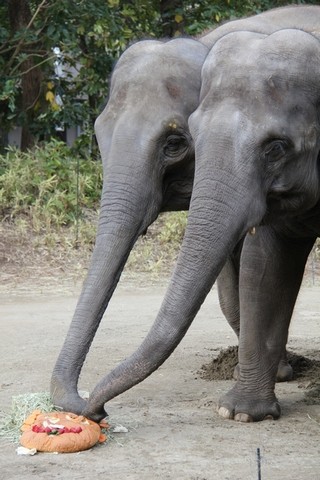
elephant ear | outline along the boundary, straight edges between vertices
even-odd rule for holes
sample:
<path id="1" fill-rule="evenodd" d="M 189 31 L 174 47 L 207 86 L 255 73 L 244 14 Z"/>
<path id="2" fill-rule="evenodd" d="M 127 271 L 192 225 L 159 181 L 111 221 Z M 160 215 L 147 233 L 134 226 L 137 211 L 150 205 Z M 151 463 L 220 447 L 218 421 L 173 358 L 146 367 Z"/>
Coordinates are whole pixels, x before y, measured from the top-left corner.
<path id="1" fill-rule="evenodd" d="M 318 60 L 316 68 L 317 72 L 317 86 L 316 84 L 317 92 L 317 105 L 318 119 L 319 129 L 320 127 L 320 26 L 319 29 L 310 33 L 310 34 L 318 40 Z M 320 157 L 320 151 L 319 153 L 319 159 Z"/>

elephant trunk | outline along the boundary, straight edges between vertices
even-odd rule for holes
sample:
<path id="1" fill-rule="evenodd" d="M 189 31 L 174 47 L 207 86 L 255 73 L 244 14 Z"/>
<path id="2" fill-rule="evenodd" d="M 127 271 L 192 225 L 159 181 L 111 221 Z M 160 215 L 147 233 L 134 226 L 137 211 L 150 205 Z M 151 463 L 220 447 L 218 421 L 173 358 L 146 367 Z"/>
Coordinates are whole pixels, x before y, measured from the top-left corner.
<path id="1" fill-rule="evenodd" d="M 226 128 L 220 139 L 220 151 L 204 138 L 196 138 L 196 170 L 187 228 L 175 270 L 158 315 L 150 331 L 138 350 L 98 383 L 91 395 L 83 414 L 97 419 L 104 415 L 103 405 L 107 401 L 145 379 L 165 361 L 182 339 L 211 288 L 228 256 L 239 240 L 249 228 L 260 222 L 265 210 L 265 203 L 261 202 L 260 208 L 252 199 L 257 197 L 257 190 L 253 190 L 249 180 L 251 168 L 249 164 L 240 171 L 234 167 L 237 163 L 234 145 L 230 145 L 231 134 Z M 215 151 L 215 164 L 219 166 L 213 169 L 209 155 Z M 228 156 L 226 163 L 226 152 Z"/>
<path id="2" fill-rule="evenodd" d="M 88 273 L 81 292 L 69 330 L 53 371 L 51 382 L 51 393 L 53 401 L 59 407 L 78 413 L 82 411 L 85 401 L 79 397 L 77 389 L 79 375 L 88 351 L 109 301 L 119 280 L 121 274 L 128 257 L 137 238 L 152 222 L 158 214 L 161 206 L 161 188 L 154 185 L 158 174 L 145 164 L 140 168 L 135 165 L 121 165 L 121 159 L 128 159 L 128 153 L 124 151 L 127 147 L 118 145 L 115 152 L 111 151 L 108 160 L 108 164 L 104 170 L 104 186 L 102 194 L 100 215 L 96 241 Z M 136 152 L 136 157 L 132 154 L 134 158 L 140 158 L 138 164 L 142 165 L 141 152 Z"/>

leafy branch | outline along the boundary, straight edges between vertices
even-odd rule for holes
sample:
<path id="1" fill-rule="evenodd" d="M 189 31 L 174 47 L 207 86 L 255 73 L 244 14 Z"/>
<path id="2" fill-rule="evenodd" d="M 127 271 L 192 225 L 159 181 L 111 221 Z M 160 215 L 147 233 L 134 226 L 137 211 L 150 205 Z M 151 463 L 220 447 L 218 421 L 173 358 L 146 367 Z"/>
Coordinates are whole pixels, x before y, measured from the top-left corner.
<path id="1" fill-rule="evenodd" d="M 16 76 L 21 76 L 25 75 L 29 73 L 33 70 L 52 60 L 56 59 L 56 55 L 55 54 L 53 55 L 45 58 L 40 62 L 32 66 L 25 70 L 21 71 L 18 75 L 14 75 L 15 71 L 19 69 L 24 62 L 25 64 L 26 58 L 24 58 L 12 69 L 10 77 L 12 78 Z M 32 53 L 28 56 L 30 57 L 34 57 L 38 56 L 42 58 L 43 58 L 44 55 L 40 55 L 38 54 L 36 55 Z"/>
<path id="2" fill-rule="evenodd" d="M 15 59 L 20 52 L 24 44 L 25 39 L 29 30 L 30 30 L 34 23 L 38 15 L 41 10 L 45 5 L 47 0 L 42 0 L 42 1 L 38 6 L 35 12 L 27 25 L 22 33 L 22 34 L 11 57 L 6 66 L 6 71 L 10 71 L 10 69 L 14 63 Z"/>

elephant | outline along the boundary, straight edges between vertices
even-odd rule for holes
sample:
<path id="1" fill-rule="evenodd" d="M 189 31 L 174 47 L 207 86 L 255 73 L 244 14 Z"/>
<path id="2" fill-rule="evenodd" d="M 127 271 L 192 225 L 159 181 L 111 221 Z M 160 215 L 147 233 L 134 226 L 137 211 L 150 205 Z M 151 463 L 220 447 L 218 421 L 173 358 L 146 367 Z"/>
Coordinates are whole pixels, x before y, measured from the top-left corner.
<path id="1" fill-rule="evenodd" d="M 319 204 L 311 210 L 306 212 L 304 216 L 294 218 L 289 214 L 290 220 L 284 223 L 282 214 L 280 224 L 276 214 L 269 222 L 264 219 L 263 223 L 271 223 L 271 225 L 258 228 L 255 236 L 247 236 L 229 257 L 218 278 L 218 288 L 221 307 L 239 337 L 240 325 L 239 319 L 241 314 L 241 337 L 239 341 L 240 364 L 244 365 L 240 374 L 240 368 L 236 369 L 237 382 L 234 388 L 220 400 L 218 410 L 223 417 L 247 422 L 271 417 L 277 419 L 280 415 L 280 406 L 274 395 L 275 371 L 277 382 L 292 379 L 292 369 L 287 360 L 285 347 L 287 340 L 289 326 L 295 302 L 301 283 L 306 260 L 318 233 Z M 250 19 L 232 22 L 232 30 L 230 25 L 224 25 L 225 33 L 240 31 L 241 27 L 261 33 L 275 32 L 283 27 L 300 29 L 310 33 L 319 39 L 320 7 L 309 6 L 277 9 Z M 266 347 L 277 334 L 281 341 L 282 349 L 278 348 L 276 354 Z M 207 45 L 221 37 L 222 27 L 205 37 Z M 268 325 L 268 337 L 261 339 L 262 332 L 266 335 L 266 325 Z M 278 15 L 286 12 L 286 20 Z M 258 272 L 264 272 L 257 282 Z M 262 344 L 265 349 L 262 355 Z M 284 191 L 280 195 L 288 195 Z M 270 206 L 270 191 L 268 198 Z M 300 211 L 295 209 L 295 215 Z M 270 19 L 272 24 L 267 24 Z M 274 249 L 272 253 L 271 244 Z"/>
<path id="2" fill-rule="evenodd" d="M 215 42 L 227 34 L 243 30 L 265 34 L 269 34 L 285 28 L 297 28 L 312 32 L 317 30 L 319 26 L 319 7 L 309 6 L 291 6 L 272 9 L 261 14 L 248 18 L 236 20 L 229 22 L 199 38 L 199 40 L 210 48 L 214 45 Z M 241 249 L 243 244 L 243 238 L 234 251 L 227 260 L 217 280 L 220 306 L 228 322 L 236 334 L 239 339 L 240 332 L 240 311 L 239 288 L 239 274 Z M 287 353 L 285 348 L 281 355 L 276 376 L 276 381 L 287 381 L 292 379 L 293 371 L 287 360 Z M 237 380 L 239 373 L 238 365 L 235 370 L 234 376 Z"/>
<path id="3" fill-rule="evenodd" d="M 225 33 L 216 39 L 203 64 L 199 107 L 189 116 L 189 126 L 195 148 L 195 171 L 187 226 L 176 266 L 155 322 L 137 350 L 107 375 L 96 385 L 81 413 L 95 420 L 105 416 L 104 403 L 142 381 L 162 364 L 181 341 L 226 262 L 239 243 L 244 238 L 241 256 L 239 280 L 240 318 L 239 358 L 240 374 L 235 386 L 221 401 L 219 412 L 222 416 L 242 421 L 260 420 L 280 417 L 280 407 L 274 393 L 275 373 L 285 346 L 290 318 L 307 256 L 318 233 L 320 202 L 319 164 L 320 140 L 320 60 L 319 7 L 307 7 L 308 26 L 278 28 L 267 34 L 241 29 Z"/>
<path id="4" fill-rule="evenodd" d="M 271 9 L 257 15 L 227 22 L 219 27 L 208 32 L 205 32 L 197 39 L 202 43 L 211 49 L 217 40 L 230 33 L 238 32 L 244 30 L 268 35 L 285 28 L 296 28 L 308 31 L 316 31 L 319 25 L 318 18 L 319 13 L 318 10 L 319 7 L 310 5 L 291 6 L 282 7 Z"/>
<path id="5" fill-rule="evenodd" d="M 51 381 L 51 394 L 54 404 L 65 410 L 81 414 L 86 402 L 78 395 L 77 385 L 80 372 L 86 356 L 105 310 L 116 286 L 132 247 L 137 239 L 157 217 L 162 211 L 188 210 L 194 175 L 194 146 L 188 127 L 188 117 L 199 105 L 201 67 L 209 50 L 205 45 L 191 38 L 179 38 L 168 41 L 144 40 L 133 44 L 122 54 L 113 71 L 109 99 L 105 108 L 95 122 L 95 131 L 103 163 L 103 186 L 97 235 L 90 265 L 66 338 L 53 370 Z"/>

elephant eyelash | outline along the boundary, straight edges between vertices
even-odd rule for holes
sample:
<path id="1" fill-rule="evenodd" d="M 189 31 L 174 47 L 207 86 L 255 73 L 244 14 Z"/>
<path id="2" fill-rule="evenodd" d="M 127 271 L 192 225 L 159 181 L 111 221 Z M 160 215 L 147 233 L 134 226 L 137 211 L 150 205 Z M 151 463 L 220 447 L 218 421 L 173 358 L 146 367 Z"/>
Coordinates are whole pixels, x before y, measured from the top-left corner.
<path id="1" fill-rule="evenodd" d="M 287 155 L 289 151 L 291 146 L 291 142 L 287 140 L 279 139 L 275 139 L 273 140 L 268 142 L 265 146 L 263 150 L 263 155 L 265 159 L 269 161 L 276 162 L 280 160 L 285 156 Z"/>
<path id="2" fill-rule="evenodd" d="M 166 142 L 163 148 L 163 150 L 165 157 L 172 157 L 180 155 L 186 151 L 189 147 L 189 143 L 188 140 L 185 136 L 181 135 L 169 135 L 166 140 Z"/>

